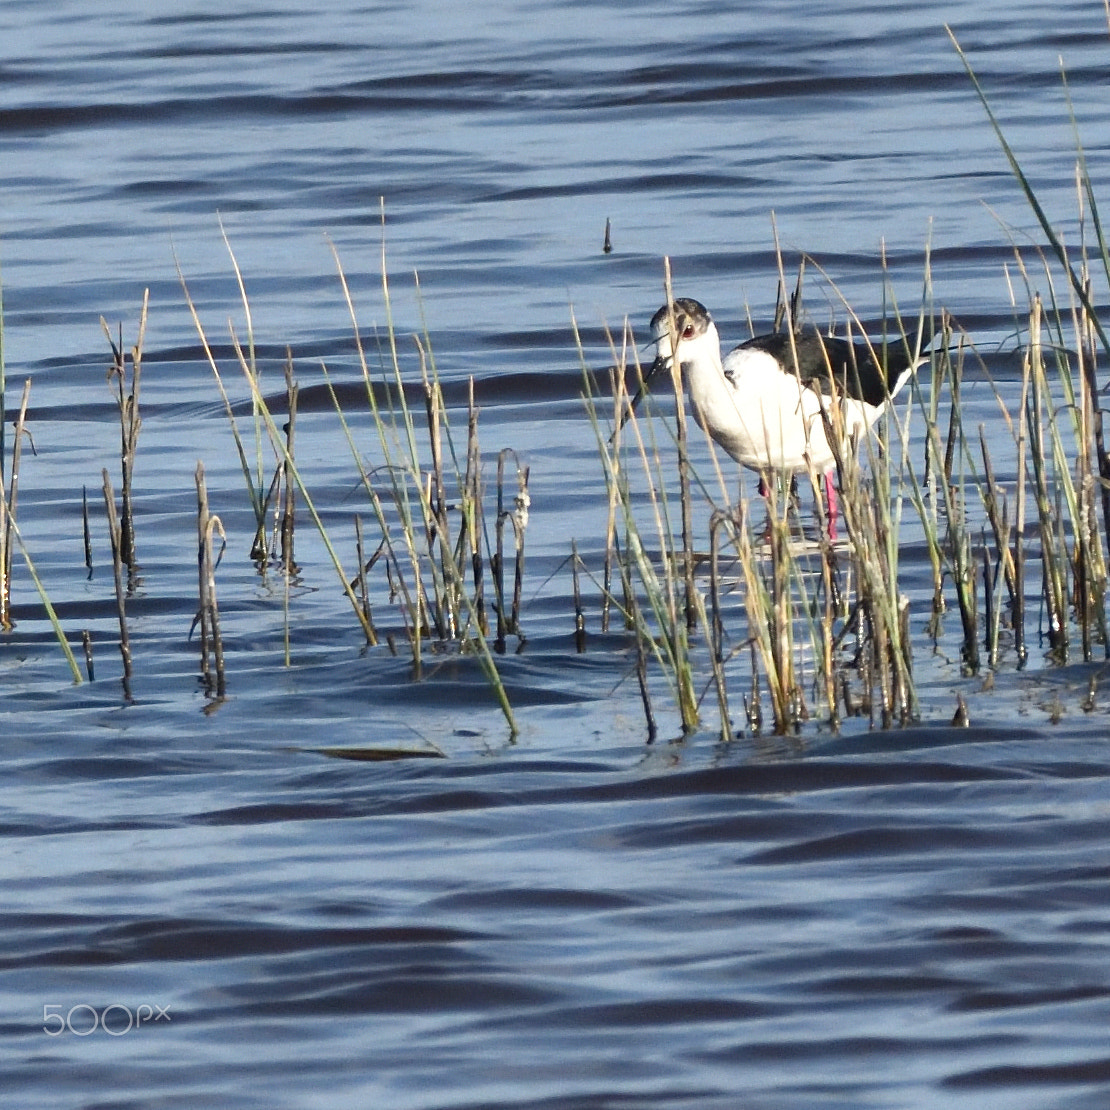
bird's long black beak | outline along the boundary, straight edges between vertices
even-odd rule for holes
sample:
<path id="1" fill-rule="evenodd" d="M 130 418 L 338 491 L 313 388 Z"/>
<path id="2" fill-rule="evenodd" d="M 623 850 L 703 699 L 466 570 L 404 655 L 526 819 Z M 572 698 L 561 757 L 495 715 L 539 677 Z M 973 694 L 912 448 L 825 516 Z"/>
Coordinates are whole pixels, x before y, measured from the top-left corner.
<path id="1" fill-rule="evenodd" d="M 629 403 L 628 407 L 622 412 L 617 428 L 613 434 L 620 430 L 631 416 L 642 399 L 650 390 L 650 384 L 659 375 L 669 370 L 670 360 L 667 356 L 657 355 L 647 372 L 642 374 L 639 387 Z"/>

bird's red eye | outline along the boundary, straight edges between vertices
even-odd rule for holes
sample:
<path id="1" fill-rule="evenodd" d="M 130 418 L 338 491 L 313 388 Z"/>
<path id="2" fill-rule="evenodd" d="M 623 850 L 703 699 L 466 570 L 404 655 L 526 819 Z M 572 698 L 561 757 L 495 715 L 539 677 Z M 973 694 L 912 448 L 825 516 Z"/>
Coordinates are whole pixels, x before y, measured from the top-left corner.
<path id="1" fill-rule="evenodd" d="M 687 324 L 682 331 L 682 339 L 692 339 L 695 334 L 695 327 L 691 324 Z"/>

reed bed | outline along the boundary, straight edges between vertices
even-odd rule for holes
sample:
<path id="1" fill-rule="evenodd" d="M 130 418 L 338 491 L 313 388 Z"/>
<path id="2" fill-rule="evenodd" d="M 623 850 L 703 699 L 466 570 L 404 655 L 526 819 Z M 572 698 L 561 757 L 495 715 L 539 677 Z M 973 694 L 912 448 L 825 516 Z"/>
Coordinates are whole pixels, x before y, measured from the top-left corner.
<path id="1" fill-rule="evenodd" d="M 232 397 L 183 278 L 183 288 L 225 408 L 257 526 L 250 553 L 261 573 L 276 562 L 284 569 L 287 600 L 291 577 L 297 572 L 294 556 L 296 498 L 300 499 L 320 535 L 368 647 L 377 647 L 382 637 L 382 612 L 393 611 L 401 627 L 384 633 L 385 643 L 394 654 L 407 643 L 414 681 L 426 677 L 430 661 L 456 652 L 476 657 L 513 735 L 517 725 L 494 655 L 505 652 L 510 635 L 523 643 L 521 619 L 525 542 L 529 509 L 528 470 L 510 449 L 497 456 L 496 514 L 489 520 L 485 487 L 485 464 L 479 440 L 479 410 L 471 390 L 467 413 L 465 450 L 457 446 L 427 332 L 411 337 L 418 376 L 406 372 L 392 321 L 392 305 L 383 246 L 382 291 L 387 323 L 384 336 L 378 336 L 378 373 L 373 373 L 347 278 L 336 254 L 339 280 L 354 332 L 367 405 L 361 413 L 341 404 L 326 363 L 319 366 L 367 500 L 367 511 L 352 514 L 355 571 L 349 571 L 339 553 L 344 541 L 330 535 L 296 460 L 295 432 L 298 389 L 291 352 L 286 361 L 286 413 L 281 427 L 261 389 L 245 282 L 232 254 L 247 322 L 248 344 L 241 345 L 231 324 L 232 349 L 250 392 L 256 432 L 255 465 L 236 421 Z M 368 421 L 377 463 L 367 464 L 368 447 L 355 426 Z M 274 460 L 273 478 L 264 489 L 265 467 L 256 460 L 269 454 Z M 414 392 L 424 401 L 422 422 L 409 398 Z M 496 619 L 496 636 L 491 635 L 489 590 Z M 421 449 L 420 422 L 426 427 L 426 453 Z M 366 537 L 367 519 L 376 526 L 376 536 Z M 290 662 L 286 612 L 286 661 Z M 511 563 L 512 585 L 505 585 Z"/>
<path id="2" fill-rule="evenodd" d="M 743 730 L 796 733 L 814 716 L 836 729 L 845 716 L 866 716 L 874 726 L 888 727 L 920 720 L 921 703 L 914 676 L 915 621 L 935 645 L 946 612 L 960 614 L 962 671 L 972 678 L 1004 665 L 1025 666 L 1030 635 L 1024 624 L 1031 608 L 1044 614 L 1036 637 L 1050 663 L 1107 654 L 1105 504 L 1093 337 L 1097 334 L 1076 297 L 1063 312 L 1055 298 L 1049 318 L 1024 269 L 1028 298 L 1020 398 L 1015 405 L 996 387 L 1001 417 L 1014 436 L 1015 480 L 1003 483 L 995 472 L 986 430 L 964 428 L 959 392 L 969 363 L 985 374 L 971 341 L 942 310 L 935 315 L 928 257 L 916 326 L 906 326 L 891 294 L 892 325 L 881 343 L 938 344 L 906 403 L 889 413 L 872 437 L 837 453 L 836 469 L 845 536 L 834 543 L 823 511 L 818 475 L 810 474 L 817 509 L 809 515 L 788 483 L 770 479 L 762 507 L 733 502 L 710 443 L 710 482 L 689 469 L 683 427 L 684 398 L 676 383 L 642 418 L 630 409 L 628 381 L 642 381 L 631 333 L 610 344 L 612 417 L 601 419 L 600 387 L 585 363 L 586 398 L 613 512 L 603 584 L 602 612 L 619 611 L 636 637 L 636 667 L 651 737 L 659 726 L 642 671 L 650 658 L 664 677 L 684 734 L 701 727 L 704 694 L 714 691 L 720 735 L 726 739 Z M 906 515 L 925 539 L 935 583 L 929 612 L 918 614 L 900 581 L 899 552 Z M 686 576 L 689 520 L 709 517 L 692 598 Z M 830 441 L 844 443 L 836 398 L 826 414 Z M 849 331 L 862 335 L 862 325 L 845 302 Z M 913 426 L 925 457 L 911 459 Z M 957 691 L 957 719 L 966 719 L 966 703 Z M 787 306 L 784 326 L 795 326 Z"/>

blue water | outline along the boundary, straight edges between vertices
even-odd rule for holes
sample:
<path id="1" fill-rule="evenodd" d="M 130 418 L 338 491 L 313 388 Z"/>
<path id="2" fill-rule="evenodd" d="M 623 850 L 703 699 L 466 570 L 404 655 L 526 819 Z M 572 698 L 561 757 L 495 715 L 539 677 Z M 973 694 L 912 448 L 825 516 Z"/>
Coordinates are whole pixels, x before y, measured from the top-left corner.
<path id="1" fill-rule="evenodd" d="M 1062 59 L 1095 187 L 1107 170 L 1106 16 L 1099 4 L 747 5 L 742 13 L 707 4 L 334 4 L 325 12 L 256 5 L 67 2 L 0 7 L 0 231 L 8 417 L 29 377 L 31 430 L 20 474 L 20 527 L 67 633 L 90 632 L 97 678 L 75 686 L 17 555 L 13 631 L 0 636 L 0 1087 L 5 1107 L 638 1107 L 1103 1109 L 1110 1100 L 1110 923 L 1105 896 L 1110 808 L 1103 664 L 1048 665 L 1033 602 L 1028 667 L 1005 657 L 994 676 L 961 674 L 955 614 L 934 653 L 918 641 L 921 724 L 885 733 L 860 720 L 720 744 L 708 694 L 705 728 L 682 741 L 662 677 L 653 677 L 662 735 L 648 745 L 628 636 L 601 632 L 597 586 L 586 580 L 587 652 L 576 653 L 567 557 L 572 536 L 596 575 L 607 513 L 595 439 L 583 411 L 574 319 L 594 369 L 610 361 L 605 332 L 629 319 L 642 343 L 670 257 L 677 290 L 711 306 L 727 342 L 770 322 L 777 293 L 776 234 L 789 268 L 811 253 L 806 305 L 815 319 L 843 318 L 841 295 L 869 322 L 881 319 L 885 284 L 915 314 L 929 245 L 934 296 L 965 327 L 1005 396 L 1016 388 L 1013 241 L 1043 241 L 942 24 L 950 21 L 1051 218 L 1077 244 L 1073 133 L 1058 68 Z M 302 388 L 297 459 L 350 565 L 353 513 L 371 514 L 322 381 L 324 362 L 353 415 L 361 380 L 332 248 L 342 260 L 374 366 L 386 318 L 381 282 L 382 242 L 405 372 L 419 377 L 413 333 L 428 330 L 455 420 L 473 375 L 487 460 L 512 446 L 532 469 L 523 648 L 499 659 L 521 729 L 513 742 L 473 658 L 431 653 L 418 683 L 404 654 L 366 648 L 322 545 L 301 510 L 286 668 L 284 588 L 246 558 L 253 523 L 226 418 L 185 303 L 178 266 L 210 336 L 250 442 L 249 404 L 229 343 L 248 329 L 221 225 L 243 275 L 267 393 L 280 398 L 287 344 Z M 100 316 L 133 343 L 144 288 L 150 291 L 136 492 L 141 573 L 127 602 L 136 671 L 126 700 L 100 491 L 102 467 L 118 477 L 118 442 Z M 230 699 L 214 708 L 197 681 L 194 469 L 200 458 L 230 543 L 218 573 Z M 964 385 L 965 425 L 990 428 L 1002 481 L 1013 478 L 993 390 L 977 369 Z M 922 545 L 902 552 L 915 631 L 926 623 L 932 579 Z M 357 763 L 320 754 L 329 748 L 431 751 L 447 758 Z M 93 572 L 83 566 L 81 487 L 93 508 Z M 958 692 L 968 701 L 972 728 L 949 728 Z M 367 419 L 351 415 L 364 452 L 374 453 Z"/>

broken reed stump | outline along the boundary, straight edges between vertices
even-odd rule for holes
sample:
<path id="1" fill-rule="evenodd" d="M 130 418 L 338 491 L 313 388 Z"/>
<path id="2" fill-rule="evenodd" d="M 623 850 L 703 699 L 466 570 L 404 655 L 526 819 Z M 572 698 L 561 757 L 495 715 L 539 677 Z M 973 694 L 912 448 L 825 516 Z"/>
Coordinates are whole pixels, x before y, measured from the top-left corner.
<path id="1" fill-rule="evenodd" d="M 572 584 L 575 618 L 575 640 L 576 652 L 581 655 L 586 649 L 586 634 L 585 619 L 582 601 L 579 574 L 582 564 L 578 551 L 576 541 L 572 539 L 571 567 L 572 571 Z"/>
<path id="2" fill-rule="evenodd" d="M 199 608 L 196 620 L 200 627 L 201 659 L 201 671 L 206 694 L 221 700 L 226 696 L 225 667 L 214 574 L 217 559 L 213 552 L 213 535 L 218 532 L 223 544 L 226 538 L 220 518 L 209 513 L 204 466 L 198 462 L 195 475 L 197 493 L 198 571 Z"/>
<path id="3" fill-rule="evenodd" d="M 93 575 L 93 563 L 92 546 L 87 493 L 87 487 L 82 485 L 82 526 L 85 564 L 90 581 Z"/>
<path id="4" fill-rule="evenodd" d="M 104 498 L 108 523 L 112 554 L 114 582 L 120 631 L 120 649 L 123 665 L 122 683 L 125 697 L 128 702 L 132 700 L 130 685 L 132 673 L 132 660 L 127 623 L 122 568 L 123 563 L 121 547 L 122 541 L 121 524 L 117 514 L 114 492 L 108 472 L 106 468 L 102 470 Z"/>
<path id="5" fill-rule="evenodd" d="M 119 514 L 120 540 L 120 559 L 132 571 L 137 569 L 135 532 L 133 512 L 132 483 L 137 445 L 141 424 L 139 406 L 142 354 L 148 310 L 149 288 L 144 293 L 137 340 L 128 353 L 124 350 L 121 325 L 118 344 L 113 338 L 105 319 L 101 316 L 101 325 L 112 351 L 113 360 L 108 372 L 108 381 L 114 385 L 120 417 L 121 443 L 121 502 Z M 128 354 L 130 358 L 130 376 L 127 369 Z"/>
<path id="6" fill-rule="evenodd" d="M 91 682 L 95 681 L 95 672 L 92 645 L 91 633 L 87 629 L 82 631 L 82 643 L 88 679 Z"/>

